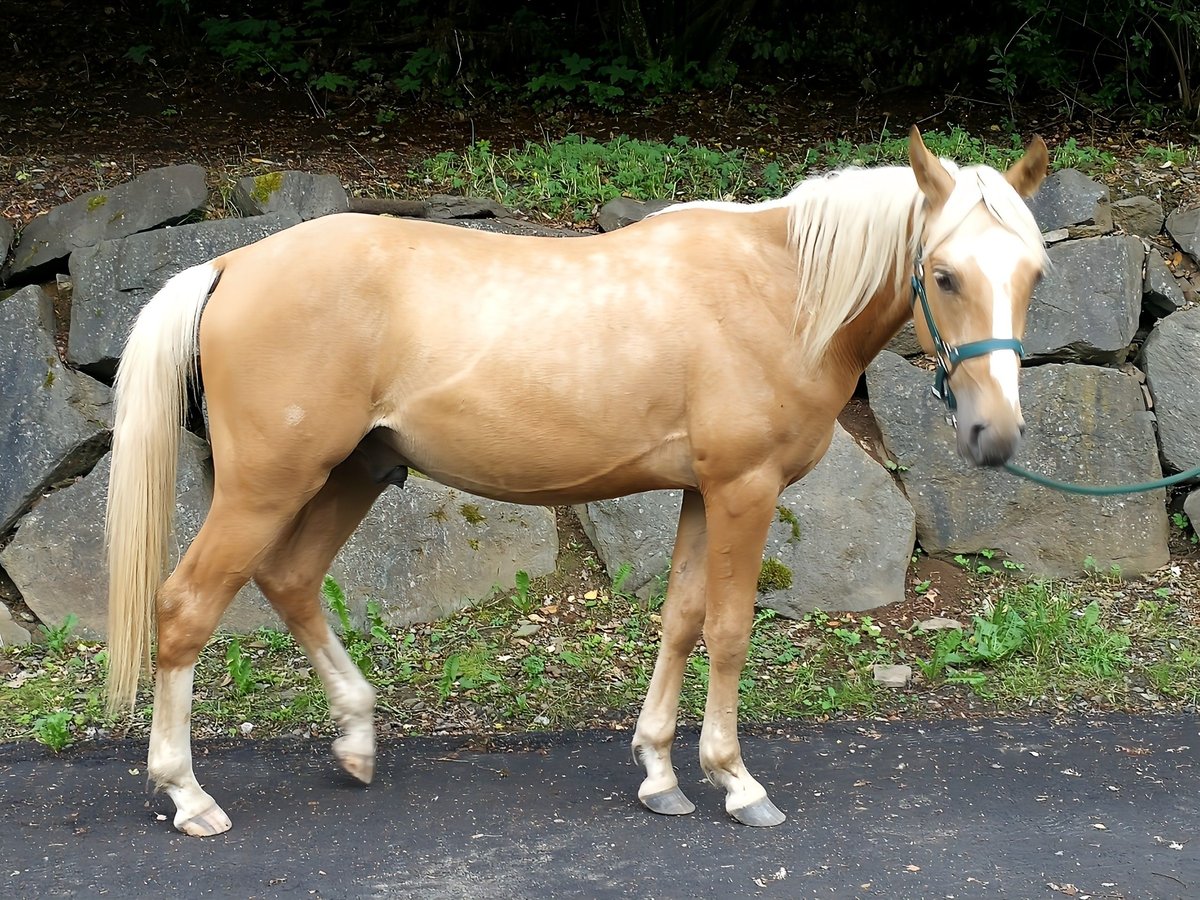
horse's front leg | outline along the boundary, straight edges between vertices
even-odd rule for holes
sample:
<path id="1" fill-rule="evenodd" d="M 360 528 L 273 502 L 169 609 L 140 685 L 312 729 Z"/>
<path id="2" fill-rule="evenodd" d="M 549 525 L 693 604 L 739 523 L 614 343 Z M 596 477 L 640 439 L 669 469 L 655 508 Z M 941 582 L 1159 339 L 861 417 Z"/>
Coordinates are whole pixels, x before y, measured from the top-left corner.
<path id="1" fill-rule="evenodd" d="M 632 742 L 634 760 L 645 768 L 646 776 L 638 791 L 639 801 L 650 810 L 661 814 L 678 815 L 693 812 L 694 806 L 680 789 L 671 758 L 671 747 L 676 731 L 679 698 L 687 660 L 699 637 L 704 621 L 705 551 L 705 517 L 702 497 L 694 491 L 685 491 L 676 535 L 663 618 L 660 650 Z"/>
<path id="2" fill-rule="evenodd" d="M 737 729 L 740 676 L 745 663 L 754 616 L 757 584 L 767 532 L 775 514 L 780 482 L 774 478 L 759 475 L 720 485 L 704 492 L 707 524 L 707 607 L 703 631 L 710 662 L 709 686 L 700 743 L 700 764 L 709 780 L 726 791 L 726 810 L 733 818 L 747 825 L 768 826 L 780 824 L 786 817 L 769 799 L 765 789 L 747 770 L 742 759 Z"/>

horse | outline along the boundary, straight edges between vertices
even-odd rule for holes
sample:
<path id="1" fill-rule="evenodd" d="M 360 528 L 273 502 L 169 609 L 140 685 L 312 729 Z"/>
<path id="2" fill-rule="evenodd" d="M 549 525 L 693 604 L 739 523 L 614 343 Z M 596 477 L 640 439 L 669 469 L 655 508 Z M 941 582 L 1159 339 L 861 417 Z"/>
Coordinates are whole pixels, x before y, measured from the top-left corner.
<path id="1" fill-rule="evenodd" d="M 485 233 L 444 224 L 345 213 L 305 222 L 173 276 L 138 314 L 119 365 L 106 531 L 109 572 L 109 711 L 131 711 L 143 672 L 154 672 L 154 701 L 147 764 L 149 780 L 175 804 L 174 828 L 196 837 L 226 832 L 231 819 L 198 782 L 192 765 L 190 720 L 195 662 L 236 592 L 252 578 L 304 650 L 322 683 L 339 732 L 331 753 L 350 776 L 369 784 L 375 770 L 374 690 L 349 658 L 319 606 L 320 587 L 328 566 L 380 494 L 414 469 L 446 485 L 496 500 L 543 505 L 574 504 L 659 489 L 682 490 L 657 659 L 632 739 L 633 757 L 645 772 L 636 796 L 649 811 L 678 816 L 696 808 L 680 789 L 671 756 L 685 662 L 702 635 L 711 660 L 699 749 L 701 769 L 724 792 L 727 815 L 746 825 L 772 826 L 786 818 L 744 764 L 738 738 L 738 686 L 747 651 L 766 536 L 781 490 L 807 475 L 830 446 L 835 422 L 867 366 L 908 319 L 957 392 L 956 437 L 959 454 L 976 466 L 996 466 L 1013 456 L 1024 429 L 1018 394 L 1019 349 L 1030 295 L 1047 262 L 1042 237 L 1026 204 L 1046 175 L 1049 155 L 1039 136 L 1005 172 L 938 159 L 912 128 L 907 165 L 843 170 L 803 181 L 782 198 L 749 204 L 713 201 L 681 203 L 617 232 L 562 239 Z M 181 425 L 198 391 L 205 399 L 213 469 L 213 499 L 204 524 L 166 580 Z M 945 357 L 972 341 L 977 353 Z M 915 314 L 914 284 L 926 315 Z"/>

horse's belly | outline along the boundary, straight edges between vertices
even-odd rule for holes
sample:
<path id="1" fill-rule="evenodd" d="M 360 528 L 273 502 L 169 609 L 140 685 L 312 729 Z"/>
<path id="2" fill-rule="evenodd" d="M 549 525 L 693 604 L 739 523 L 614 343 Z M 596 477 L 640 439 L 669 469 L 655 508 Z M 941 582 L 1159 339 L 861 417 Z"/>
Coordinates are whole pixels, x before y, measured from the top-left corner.
<path id="1" fill-rule="evenodd" d="M 491 403 L 475 405 L 468 394 L 446 398 L 447 402 L 420 402 L 403 405 L 381 425 L 388 430 L 388 440 L 409 465 L 439 482 L 493 499 L 536 504 L 573 503 L 649 490 L 692 486 L 694 480 L 687 436 L 680 424 L 648 407 L 616 409 L 589 403 L 583 408 L 565 409 L 559 404 L 534 397 L 509 405 L 496 396 Z"/>

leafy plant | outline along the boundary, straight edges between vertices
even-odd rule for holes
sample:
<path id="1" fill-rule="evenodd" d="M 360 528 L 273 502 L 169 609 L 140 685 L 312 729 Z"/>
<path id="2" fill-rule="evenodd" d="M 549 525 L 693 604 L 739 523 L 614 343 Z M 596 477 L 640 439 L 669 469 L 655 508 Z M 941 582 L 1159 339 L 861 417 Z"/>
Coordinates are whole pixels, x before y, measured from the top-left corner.
<path id="1" fill-rule="evenodd" d="M 47 648 L 53 653 L 62 654 L 66 649 L 71 635 L 78 623 L 78 617 L 70 612 L 59 626 L 48 626 L 44 624 L 39 626 L 44 635 Z"/>
<path id="2" fill-rule="evenodd" d="M 230 641 L 226 651 L 226 668 L 237 695 L 241 696 L 250 693 L 255 687 L 255 680 L 253 674 L 253 664 L 251 660 L 243 651 L 240 641 L 235 638 Z"/>
<path id="3" fill-rule="evenodd" d="M 74 717 L 72 711 L 63 709 L 37 718 L 33 723 L 32 730 L 34 738 L 40 743 L 56 752 L 60 751 L 71 743 L 71 725 Z"/>

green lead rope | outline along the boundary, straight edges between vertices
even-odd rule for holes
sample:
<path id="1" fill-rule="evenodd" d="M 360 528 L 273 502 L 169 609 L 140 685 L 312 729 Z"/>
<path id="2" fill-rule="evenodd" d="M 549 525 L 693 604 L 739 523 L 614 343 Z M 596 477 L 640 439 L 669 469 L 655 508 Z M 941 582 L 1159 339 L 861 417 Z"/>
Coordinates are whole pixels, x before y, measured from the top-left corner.
<path id="1" fill-rule="evenodd" d="M 1118 486 L 1098 486 L 1082 485 L 1060 481 L 1030 471 L 1011 463 L 1005 463 L 1004 467 L 1009 473 L 1058 491 L 1094 496 L 1109 496 L 1150 491 L 1175 485 L 1200 477 L 1200 466 L 1188 470 L 1177 474 L 1152 481 Z"/>

